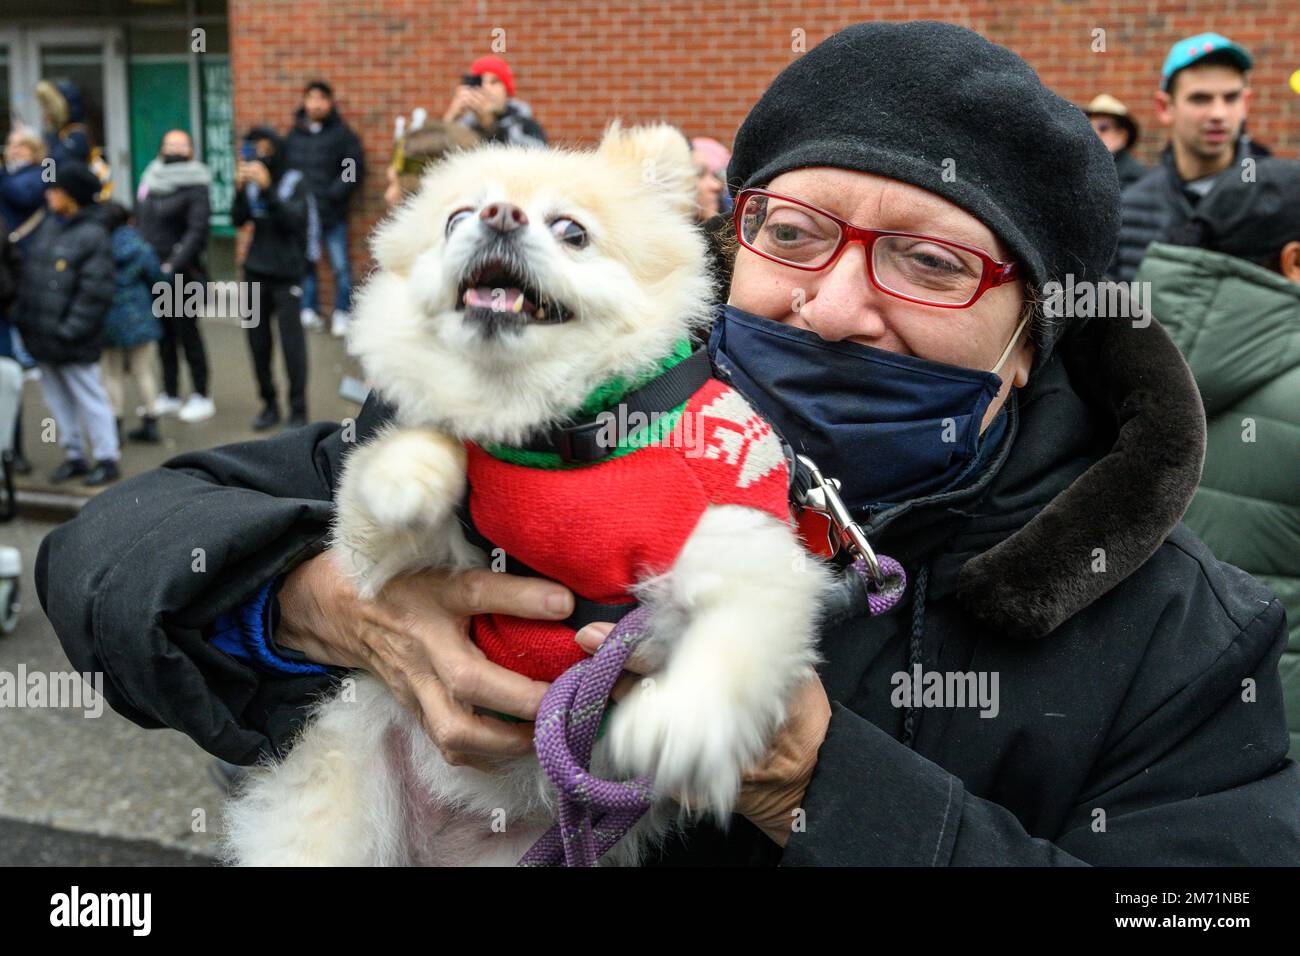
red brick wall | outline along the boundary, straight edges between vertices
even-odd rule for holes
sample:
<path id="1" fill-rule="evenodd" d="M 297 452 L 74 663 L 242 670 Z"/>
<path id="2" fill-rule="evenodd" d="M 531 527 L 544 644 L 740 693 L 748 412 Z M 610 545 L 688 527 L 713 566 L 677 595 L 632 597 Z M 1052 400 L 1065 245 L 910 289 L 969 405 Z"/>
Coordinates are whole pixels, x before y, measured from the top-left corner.
<path id="1" fill-rule="evenodd" d="M 1290 90 L 1287 78 L 1300 67 L 1300 6 L 1290 0 L 1064 0 L 1036 3 L 934 0 L 664 0 L 660 2 L 610 0 L 229 0 L 236 128 L 265 120 L 286 126 L 306 80 L 319 75 L 333 83 L 341 113 L 362 135 L 371 169 L 353 219 L 354 273 L 364 275 L 363 239 L 382 212 L 383 168 L 390 157 L 393 117 L 422 104 L 433 116 L 443 111 L 458 77 L 472 58 L 492 51 L 494 29 L 504 30 L 504 55 L 515 72 L 518 96 L 529 101 L 552 142 L 591 142 L 613 115 L 632 121 L 666 119 L 693 135 L 711 135 L 728 144 L 738 124 L 775 74 L 798 54 L 791 50 L 795 30 L 803 30 L 807 49 L 846 24 L 863 19 L 941 19 L 971 27 L 1019 52 L 1057 92 L 1079 103 L 1105 91 L 1127 102 L 1145 131 L 1138 154 L 1149 163 L 1165 139 L 1152 109 L 1159 68 L 1172 41 L 1207 29 L 1223 33 L 1247 47 L 1256 58 L 1250 124 L 1253 136 L 1291 157 L 1300 145 L 1300 97 Z M 1094 29 L 1105 29 L 1105 53 L 1092 52 Z"/>

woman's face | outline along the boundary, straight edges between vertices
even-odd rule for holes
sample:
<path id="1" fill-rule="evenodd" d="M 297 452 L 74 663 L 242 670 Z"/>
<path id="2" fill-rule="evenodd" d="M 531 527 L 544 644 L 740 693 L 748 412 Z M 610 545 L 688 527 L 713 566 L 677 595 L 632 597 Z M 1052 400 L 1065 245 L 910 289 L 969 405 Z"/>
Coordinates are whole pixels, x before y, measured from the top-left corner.
<path id="1" fill-rule="evenodd" d="M 5 160 L 11 163 L 19 165 L 26 165 L 35 161 L 35 153 L 29 142 L 22 138 L 19 133 L 15 132 L 10 134 L 6 141 L 5 148 Z"/>
<path id="2" fill-rule="evenodd" d="M 706 221 L 719 213 L 721 208 L 721 196 L 723 189 L 723 184 L 720 178 L 712 172 L 704 158 L 696 151 L 692 151 L 692 160 L 695 166 L 696 179 L 696 195 L 697 217 L 700 221 Z"/>
<path id="3" fill-rule="evenodd" d="M 943 309 L 914 304 L 876 290 L 867 276 L 865 250 L 861 244 L 848 244 L 838 258 L 818 273 L 798 270 L 768 260 L 742 247 L 738 249 L 728 302 L 741 310 L 812 331 L 828 341 L 847 341 L 971 369 L 991 371 L 1020 323 L 1024 304 L 1024 285 L 1019 280 L 989 289 L 972 306 L 962 309 Z M 999 261 L 1011 259 L 1010 250 L 977 219 L 941 197 L 917 187 L 870 174 L 825 167 L 794 170 L 775 177 L 765 188 L 818 206 L 857 226 L 922 234 L 975 246 Z M 1004 384 L 983 418 L 981 429 L 991 422 L 1011 389 L 1027 384 L 1034 352 L 1026 327 L 998 373 Z"/>

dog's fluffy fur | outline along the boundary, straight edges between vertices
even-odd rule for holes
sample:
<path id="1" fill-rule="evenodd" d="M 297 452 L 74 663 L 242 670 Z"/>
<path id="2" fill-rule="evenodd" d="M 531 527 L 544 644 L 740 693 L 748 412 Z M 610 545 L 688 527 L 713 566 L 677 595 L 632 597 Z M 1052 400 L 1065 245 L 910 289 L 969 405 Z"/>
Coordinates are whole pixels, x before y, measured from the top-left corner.
<path id="1" fill-rule="evenodd" d="M 378 269 L 361 292 L 348 343 L 374 385 L 396 411 L 395 423 L 348 457 L 338 493 L 333 549 L 364 598 L 376 595 L 395 574 L 426 567 L 471 567 L 485 560 L 462 536 L 453 511 L 465 492 L 464 440 L 512 445 L 539 426 L 564 419 L 603 381 L 646 374 L 692 328 L 708 321 L 709 286 L 703 238 L 692 222 L 694 185 L 686 140 L 663 125 L 626 130 L 613 123 L 596 151 L 531 150 L 494 146 L 455 155 L 427 173 L 417 194 L 380 228 L 374 243 Z M 659 793 L 696 795 L 715 818 L 725 823 L 735 803 L 742 771 L 762 756 L 795 688 L 812 673 L 818 597 L 826 583 L 826 568 L 803 554 L 791 527 L 755 509 L 722 504 L 707 509 L 670 570 L 637 585 L 638 597 L 655 609 L 646 655 L 661 663 L 652 692 L 638 687 L 617 707 L 592 762 L 597 775 L 652 774 Z M 411 714 L 374 678 L 359 675 L 344 692 L 323 704 L 283 763 L 257 769 L 229 809 L 228 848 L 234 860 L 252 864 L 513 864 L 554 819 L 555 795 L 534 757 L 512 760 L 493 773 L 447 764 Z M 495 203 L 513 203 L 528 219 L 511 239 L 529 286 L 572 316 L 560 323 L 504 317 L 460 307 L 466 277 L 498 238 L 478 214 Z M 605 859 L 633 864 L 681 809 L 666 798 Z M 581 223 L 590 240 L 582 247 L 564 242 L 557 216 Z"/>

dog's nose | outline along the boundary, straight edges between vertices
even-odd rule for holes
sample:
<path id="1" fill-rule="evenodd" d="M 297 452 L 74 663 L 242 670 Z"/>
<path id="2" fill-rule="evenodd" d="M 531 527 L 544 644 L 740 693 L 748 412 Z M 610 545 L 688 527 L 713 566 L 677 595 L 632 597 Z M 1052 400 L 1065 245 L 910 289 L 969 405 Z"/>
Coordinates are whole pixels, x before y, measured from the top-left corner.
<path id="1" fill-rule="evenodd" d="M 480 217 L 487 226 L 501 233 L 505 234 L 528 224 L 528 218 L 522 209 L 510 203 L 494 203 L 485 207 L 480 213 Z"/>

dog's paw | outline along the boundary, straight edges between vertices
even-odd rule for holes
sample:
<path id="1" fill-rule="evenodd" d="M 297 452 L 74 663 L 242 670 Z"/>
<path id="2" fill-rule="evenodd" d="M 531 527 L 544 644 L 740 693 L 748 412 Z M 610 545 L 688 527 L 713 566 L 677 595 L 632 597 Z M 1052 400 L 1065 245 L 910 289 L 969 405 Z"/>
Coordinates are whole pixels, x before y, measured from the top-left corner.
<path id="1" fill-rule="evenodd" d="M 768 719 L 728 706 L 715 689 L 683 673 L 668 679 L 662 675 L 647 677 L 615 707 L 608 728 L 610 757 L 620 771 L 653 777 L 656 792 L 702 809 L 721 822 L 727 820 L 736 801 L 742 774 L 763 755 Z"/>
<path id="2" fill-rule="evenodd" d="M 354 478 L 358 503 L 375 524 L 382 528 L 409 529 L 434 526 L 445 520 L 463 496 L 465 485 L 466 456 L 463 446 L 439 432 L 422 429 L 396 431 L 370 450 Z"/>

